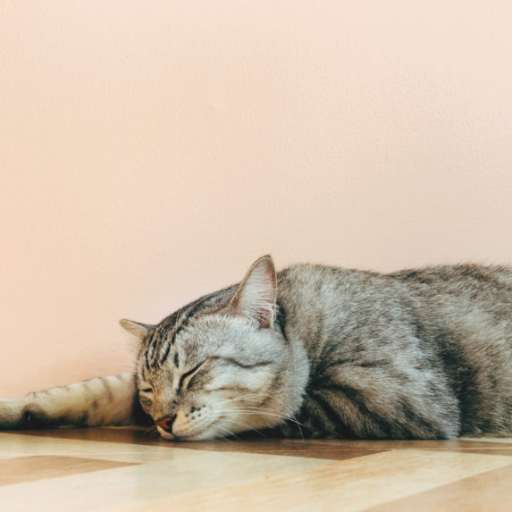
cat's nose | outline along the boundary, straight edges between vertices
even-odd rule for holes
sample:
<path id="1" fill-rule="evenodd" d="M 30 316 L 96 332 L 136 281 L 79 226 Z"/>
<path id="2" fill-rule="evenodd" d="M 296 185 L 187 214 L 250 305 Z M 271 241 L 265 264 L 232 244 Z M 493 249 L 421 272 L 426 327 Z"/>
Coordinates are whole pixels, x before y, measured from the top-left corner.
<path id="1" fill-rule="evenodd" d="M 172 416 L 166 416 L 162 418 L 155 422 L 157 426 L 170 433 L 172 432 L 172 425 L 176 417 L 176 415 Z"/>

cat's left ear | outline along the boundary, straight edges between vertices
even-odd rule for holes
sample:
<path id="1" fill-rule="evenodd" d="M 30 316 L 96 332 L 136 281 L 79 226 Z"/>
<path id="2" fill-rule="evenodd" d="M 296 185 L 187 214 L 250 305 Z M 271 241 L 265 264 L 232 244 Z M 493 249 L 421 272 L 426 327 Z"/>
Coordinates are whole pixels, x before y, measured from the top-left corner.
<path id="1" fill-rule="evenodd" d="M 258 259 L 249 269 L 230 303 L 235 312 L 243 315 L 257 322 L 261 328 L 272 328 L 274 323 L 276 310 L 276 275 L 274 263 L 270 255 L 266 255 Z"/>
<path id="2" fill-rule="evenodd" d="M 148 332 L 153 326 L 151 325 L 141 323 L 125 319 L 121 319 L 119 322 L 122 327 L 127 331 L 142 340 L 146 336 Z"/>

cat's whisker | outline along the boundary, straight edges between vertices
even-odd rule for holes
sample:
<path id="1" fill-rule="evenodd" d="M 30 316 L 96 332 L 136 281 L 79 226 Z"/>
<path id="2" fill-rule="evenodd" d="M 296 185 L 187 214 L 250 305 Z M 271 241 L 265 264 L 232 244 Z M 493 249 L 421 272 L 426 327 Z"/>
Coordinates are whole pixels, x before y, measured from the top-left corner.
<path id="1" fill-rule="evenodd" d="M 252 393 L 245 395 L 241 395 L 237 397 L 218 403 L 218 405 L 223 405 L 221 404 L 229 403 L 236 400 L 241 400 L 245 401 L 250 400 L 253 396 L 255 402 L 260 402 L 262 398 L 267 399 L 265 398 L 270 398 L 275 401 L 286 407 L 285 402 L 276 397 L 269 397 L 268 395 L 261 393 Z M 294 414 L 290 414 L 289 418 L 295 421 L 299 426 L 300 424 Z M 302 436 L 302 430 L 301 433 Z"/>
<path id="2" fill-rule="evenodd" d="M 229 439 L 230 436 L 234 436 L 238 441 L 240 439 L 233 433 L 229 431 L 230 430 L 226 428 L 221 426 L 222 425 L 215 425 L 215 430 L 220 429 L 221 429 L 227 432 L 227 436 L 224 436 L 216 432 L 216 436 L 218 435 L 219 437 L 228 442 L 231 442 L 231 439 Z"/>
<path id="3" fill-rule="evenodd" d="M 259 430 L 255 428 L 254 428 L 248 424 L 237 419 L 235 424 L 243 425 L 246 429 L 246 431 L 251 430 L 257 433 L 263 437 L 263 439 L 267 437 Z M 227 428 L 217 424 L 216 423 L 215 428 L 222 428 L 230 433 L 229 435 L 234 437 L 238 439 L 239 441 L 239 437 L 234 433 L 230 431 Z M 227 413 L 225 412 L 231 412 L 231 410 L 224 410 L 219 412 Z"/>
<path id="4" fill-rule="evenodd" d="M 254 401 L 260 401 L 262 397 L 266 397 L 266 395 L 262 395 L 258 398 L 255 397 L 258 396 L 253 393 L 245 395 L 240 395 L 217 403 L 217 405 L 221 405 L 226 403 L 230 403 L 234 401 L 241 400 L 247 400 L 251 398 L 249 397 L 255 396 Z"/>
<path id="5" fill-rule="evenodd" d="M 160 437 L 160 435 L 157 429 L 156 425 L 151 425 L 151 426 L 147 428 L 142 431 L 144 437 L 151 438 Z"/>
<path id="6" fill-rule="evenodd" d="M 248 424 L 237 419 L 236 422 L 238 424 L 243 425 L 247 430 L 245 431 L 251 430 L 257 433 L 263 437 L 264 438 L 266 438 L 266 436 L 259 430 L 255 428 L 254 428 Z M 231 434 L 234 435 L 236 434 Z"/>
<path id="7" fill-rule="evenodd" d="M 297 421 L 297 420 L 285 415 L 283 415 L 276 413 L 272 413 L 255 409 L 227 409 L 223 410 L 219 410 L 217 411 L 223 413 L 228 412 L 256 415 L 262 415 L 274 417 L 297 424 L 300 430 L 301 425 L 302 427 L 306 428 L 306 426 Z M 302 430 L 301 433 L 302 436 Z"/>
<path id="8" fill-rule="evenodd" d="M 154 428 L 147 432 L 147 437 L 152 438 L 152 439 L 160 437 L 160 434 L 156 428 Z"/>
<path id="9" fill-rule="evenodd" d="M 305 425 L 300 424 L 295 415 L 294 414 L 290 414 L 288 419 L 297 424 L 302 440 L 304 440 L 303 432 L 302 431 L 301 427 L 302 425 L 305 429 Z M 278 398 L 273 396 L 271 399 L 279 403 L 285 407 L 287 406 L 284 401 Z"/>
<path id="10" fill-rule="evenodd" d="M 304 440 L 304 437 L 301 426 L 302 427 L 306 428 L 305 425 L 301 424 L 298 420 L 295 415 L 291 414 L 289 416 L 283 415 L 282 417 L 287 420 L 297 425 L 302 439 Z M 219 405 L 230 403 L 238 399 L 246 401 L 249 399 L 246 397 L 237 397 L 230 400 L 224 401 L 218 404 Z M 253 399 L 256 403 L 261 401 L 261 397 Z M 276 401 L 284 406 L 285 406 L 283 401 L 277 399 Z M 255 412 L 262 412 L 258 408 Z M 264 396 L 266 399 L 266 395 L 261 395 Z"/>

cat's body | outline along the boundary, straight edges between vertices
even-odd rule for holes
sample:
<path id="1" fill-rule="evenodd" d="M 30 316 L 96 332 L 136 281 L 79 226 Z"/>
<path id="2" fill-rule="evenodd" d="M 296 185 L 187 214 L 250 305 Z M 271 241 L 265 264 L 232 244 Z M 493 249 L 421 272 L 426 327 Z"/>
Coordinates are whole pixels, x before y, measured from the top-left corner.
<path id="1" fill-rule="evenodd" d="M 151 417 L 164 438 L 197 440 L 219 437 L 242 431 L 266 429 L 268 435 L 320 437 L 395 438 L 431 439 L 483 434 L 502 435 L 512 434 L 512 268 L 469 265 L 435 267 L 384 275 L 375 273 L 309 265 L 295 266 L 275 274 L 271 258 L 263 257 L 252 266 L 242 283 L 200 299 L 178 310 L 155 327 L 124 321 L 123 326 L 143 339 L 136 374 L 92 380 L 18 399 L 0 401 L 0 428 L 18 428 L 45 425 L 74 424 L 83 425 L 128 424 Z M 139 410 L 137 395 L 144 412 Z"/>

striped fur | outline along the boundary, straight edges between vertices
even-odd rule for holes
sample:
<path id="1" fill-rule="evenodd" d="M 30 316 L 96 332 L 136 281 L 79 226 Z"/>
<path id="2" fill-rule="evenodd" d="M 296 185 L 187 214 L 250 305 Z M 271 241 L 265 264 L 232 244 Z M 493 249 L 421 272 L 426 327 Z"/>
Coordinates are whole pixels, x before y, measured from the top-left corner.
<path id="1" fill-rule="evenodd" d="M 100 377 L 66 386 L 59 387 L 44 391 L 32 393 L 20 399 L 4 399 L 0 401 L 0 421 L 2 429 L 37 428 L 47 428 L 65 425 L 87 426 L 114 425 L 129 425 L 145 419 L 138 403 L 134 375 L 130 373 L 114 376 Z"/>
<path id="2" fill-rule="evenodd" d="M 0 427 L 21 428 L 32 426 L 126 424 L 152 418 L 163 438 L 187 440 L 208 439 L 257 430 L 265 435 L 289 436 L 361 438 L 452 438 L 461 435 L 512 434 L 512 269 L 466 265 L 425 268 L 386 275 L 303 264 L 276 273 L 270 256 L 257 260 L 240 284 L 207 295 L 181 308 L 154 327 L 124 320 L 122 325 L 142 338 L 136 374 L 105 378 L 29 395 L 19 400 L 0 400 Z"/>

